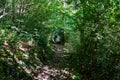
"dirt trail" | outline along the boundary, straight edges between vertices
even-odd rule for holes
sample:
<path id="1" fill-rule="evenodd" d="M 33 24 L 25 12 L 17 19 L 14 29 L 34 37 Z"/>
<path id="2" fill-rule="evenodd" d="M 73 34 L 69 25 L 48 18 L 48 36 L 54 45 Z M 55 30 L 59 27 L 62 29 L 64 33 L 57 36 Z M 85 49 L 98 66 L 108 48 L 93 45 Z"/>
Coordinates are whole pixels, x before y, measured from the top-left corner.
<path id="1" fill-rule="evenodd" d="M 75 76 L 71 74 L 73 73 L 70 73 L 69 68 L 66 68 L 66 61 L 64 55 L 63 50 L 60 50 L 59 46 L 56 46 L 55 54 L 54 54 L 53 58 L 49 63 L 48 65 L 44 65 L 39 71 L 38 69 L 38 72 L 34 75 L 33 80 L 74 80 Z"/>

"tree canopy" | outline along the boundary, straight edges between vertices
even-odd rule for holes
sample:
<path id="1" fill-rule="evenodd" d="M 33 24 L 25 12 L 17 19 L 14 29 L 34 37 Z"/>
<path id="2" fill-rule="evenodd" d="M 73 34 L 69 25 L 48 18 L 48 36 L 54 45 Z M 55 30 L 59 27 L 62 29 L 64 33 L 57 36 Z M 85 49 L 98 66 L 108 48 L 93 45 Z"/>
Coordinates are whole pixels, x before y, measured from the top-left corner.
<path id="1" fill-rule="evenodd" d="M 42 79 L 49 80 L 120 80 L 120 0 L 102 0 L 104 1 L 98 0 L 0 0 L 0 58 L 0 79 L 3 80 L 44 80 Z M 42 77 L 43 72 L 45 77 Z M 56 42 L 60 42 L 59 44 Z"/>

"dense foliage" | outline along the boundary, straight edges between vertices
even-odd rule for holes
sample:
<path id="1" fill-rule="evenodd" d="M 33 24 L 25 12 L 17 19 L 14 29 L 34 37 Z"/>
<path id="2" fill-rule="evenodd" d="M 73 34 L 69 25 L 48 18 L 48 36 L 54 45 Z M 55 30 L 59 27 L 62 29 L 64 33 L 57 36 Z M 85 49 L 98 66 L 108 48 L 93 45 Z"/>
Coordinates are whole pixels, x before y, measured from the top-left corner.
<path id="1" fill-rule="evenodd" d="M 75 80 L 120 80 L 120 0 L 102 0 L 104 1 L 98 0 L 0 0 L 0 56 L 0 79 L 5 80 L 32 80 L 35 73 L 37 73 L 38 69 L 45 65 L 52 65 L 51 61 L 55 59 L 54 55 L 58 53 L 57 49 L 55 41 L 52 42 L 53 34 L 60 28 L 64 30 L 64 32 L 54 34 L 57 36 L 56 40 L 60 41 L 59 36 L 64 37 L 63 44 L 60 43 L 58 46 L 62 46 L 62 53 L 65 57 L 65 65 L 57 65 L 63 68 L 68 68 L 70 72 L 76 76 Z M 63 80 L 69 80 L 67 79 L 60 79 Z M 71 80 L 71 78 L 68 79 Z"/>

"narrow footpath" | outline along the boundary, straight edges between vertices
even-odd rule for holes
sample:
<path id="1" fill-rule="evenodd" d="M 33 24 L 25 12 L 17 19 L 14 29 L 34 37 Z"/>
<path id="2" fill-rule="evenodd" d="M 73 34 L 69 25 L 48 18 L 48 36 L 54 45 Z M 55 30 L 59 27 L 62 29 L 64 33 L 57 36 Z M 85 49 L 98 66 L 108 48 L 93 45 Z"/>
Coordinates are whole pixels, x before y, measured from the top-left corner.
<path id="1" fill-rule="evenodd" d="M 50 64 L 44 65 L 40 70 L 39 69 L 35 75 L 34 74 L 33 80 L 74 80 L 75 76 L 68 70 L 70 69 L 65 66 L 67 66 L 66 61 L 63 50 L 60 50 L 58 45 L 57 48 L 55 51 L 55 53 L 52 59 L 49 63 Z"/>

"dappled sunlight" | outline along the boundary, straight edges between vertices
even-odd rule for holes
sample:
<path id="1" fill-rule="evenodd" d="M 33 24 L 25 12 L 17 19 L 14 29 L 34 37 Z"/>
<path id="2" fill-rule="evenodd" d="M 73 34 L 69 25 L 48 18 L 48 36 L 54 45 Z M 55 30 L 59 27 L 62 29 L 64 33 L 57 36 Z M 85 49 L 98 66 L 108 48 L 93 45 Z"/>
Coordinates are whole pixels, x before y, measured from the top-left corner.
<path id="1" fill-rule="evenodd" d="M 63 64 L 64 66 L 63 62 L 58 62 L 59 58 L 60 59 L 62 60 L 63 59 L 58 57 L 62 57 L 64 54 L 58 51 L 57 50 L 53 58 L 54 59 L 54 62 L 51 63 L 50 61 L 50 66 L 48 65 L 43 66 L 44 67 L 40 66 L 40 64 L 43 65 L 40 63 L 39 65 L 37 64 L 35 63 L 32 65 L 31 66 L 26 64 L 24 61 L 25 60 L 20 60 L 19 57 L 18 58 L 16 54 L 15 56 L 14 53 L 9 50 L 9 48 L 8 49 L 11 56 L 12 56 L 14 55 L 14 57 L 16 61 L 23 70 L 32 77 L 35 79 L 33 80 L 51 80 L 55 79 L 57 80 L 61 80 L 72 79 L 70 78 L 74 79 L 75 77 L 75 75 L 71 74 L 73 73 L 70 73 L 68 68 L 63 69 L 57 68 L 60 64 L 61 65 Z M 23 41 L 21 45 L 23 47 L 19 47 L 19 50 L 22 50 L 23 54 L 22 52 L 22 57 L 25 57 L 23 58 L 29 60 L 29 55 L 27 54 L 28 53 L 26 52 L 30 50 L 26 50 L 24 49 L 29 49 L 28 45 L 29 46 L 27 43 L 23 44 Z M 39 58 L 38 58 L 36 53 L 34 53 L 34 58 L 37 63 L 39 63 L 40 61 Z M 9 45 L 6 41 L 4 44 L 6 47 L 5 47 L 6 49 L 8 45 L 9 46 Z M 54 64 L 59 65 L 56 67 L 54 66 L 56 65 Z M 54 65 L 52 65 L 53 63 Z M 56 60 L 56 63 L 55 61 Z"/>
<path id="2" fill-rule="evenodd" d="M 74 80 L 75 79 L 75 75 L 74 75 L 67 70 L 67 68 L 63 69 L 52 68 L 46 65 L 47 66 L 43 66 L 39 72 L 34 76 L 34 80 L 67 80 L 71 79 Z"/>
<path id="3" fill-rule="evenodd" d="M 120 80 L 120 0 L 80 0 L 0 0 L 0 80 Z"/>
<path id="4" fill-rule="evenodd" d="M 38 54 L 34 52 L 33 57 L 32 55 L 32 60 L 29 53 L 35 46 L 33 45 L 35 44 L 30 44 L 29 42 L 19 41 L 14 45 L 14 49 L 12 49 L 10 48 L 11 44 L 10 42 L 6 41 L 5 41 L 3 45 L 4 49 L 5 50 L 1 53 L 7 54 L 4 52 L 6 51 L 11 55 L 9 56 L 13 56 L 17 64 L 19 65 L 18 68 L 23 70 L 25 72 L 30 76 L 34 79 L 32 80 L 55 80 L 53 79 L 58 80 L 63 80 L 72 79 L 74 80 L 75 76 L 76 75 L 74 75 L 70 72 L 69 68 L 65 68 L 61 68 L 59 67 L 64 65 L 64 67 L 65 67 L 65 64 L 61 61 L 64 61 L 63 57 L 64 57 L 63 49 L 62 51 L 59 51 L 57 48 L 56 50 L 53 58 L 51 61 L 50 60 L 48 65 L 43 65 L 38 57 Z M 63 47 L 59 45 L 55 45 L 57 46 L 55 47 L 60 49 Z M 31 64 L 27 64 L 30 63 L 33 61 L 35 61 L 34 63 L 30 65 Z M 11 58 L 7 58 L 7 60 L 11 61 Z M 44 51 L 42 52 L 45 54 L 47 54 Z M 16 54 L 16 52 L 19 52 L 19 54 Z M 19 43 L 19 45 L 15 45 L 17 44 Z M 29 63 L 26 63 L 27 60 L 28 62 Z"/>
<path id="5" fill-rule="evenodd" d="M 18 64 L 19 65 L 18 68 L 24 70 L 28 75 L 32 77 L 33 73 L 37 70 L 34 69 L 37 69 L 41 67 L 42 65 L 42 63 L 37 56 L 37 55 L 35 52 L 33 56 L 32 55 L 32 60 L 30 56 L 29 57 L 29 53 L 34 47 L 34 45 L 29 43 L 29 42 L 19 41 L 15 44 L 14 44 L 12 49 L 11 47 L 12 43 L 11 43 L 7 41 L 6 40 L 3 44 L 4 50 L 0 50 L 2 53 L 2 55 L 10 55 L 10 58 L 5 58 L 3 59 L 9 62 L 7 63 L 11 63 L 12 61 L 12 59 L 13 57 L 17 65 Z M 30 65 L 30 64 L 28 66 L 28 63 L 31 63 L 33 62 L 31 61 L 36 61 L 34 63 Z M 15 45 L 18 43 L 19 43 L 19 45 Z M 26 61 L 29 62 L 27 63 L 26 62 Z"/>

